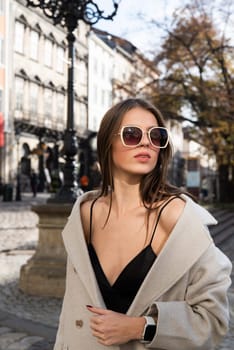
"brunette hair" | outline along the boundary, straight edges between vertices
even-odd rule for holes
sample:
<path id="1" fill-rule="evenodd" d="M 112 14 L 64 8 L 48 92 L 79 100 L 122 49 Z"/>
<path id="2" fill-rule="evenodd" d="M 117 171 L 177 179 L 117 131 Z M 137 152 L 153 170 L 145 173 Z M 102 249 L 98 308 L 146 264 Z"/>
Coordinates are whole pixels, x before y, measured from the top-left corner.
<path id="1" fill-rule="evenodd" d="M 102 175 L 102 183 L 100 196 L 107 196 L 110 192 L 110 190 L 114 191 L 114 183 L 112 169 L 112 144 L 115 134 L 118 133 L 122 120 L 125 114 L 132 109 L 139 107 L 150 112 L 154 115 L 159 127 L 165 127 L 164 118 L 159 110 L 149 102 L 139 98 L 129 98 L 118 103 L 109 109 L 104 116 L 101 123 L 97 137 L 97 148 L 98 158 Z M 145 207 L 149 209 L 155 208 L 158 202 L 166 199 L 173 195 L 178 195 L 182 193 L 179 188 L 170 185 L 167 181 L 167 175 L 168 165 L 172 156 L 172 147 L 169 141 L 167 148 L 160 149 L 158 160 L 154 169 L 149 173 L 143 176 L 140 183 L 140 194 Z"/>

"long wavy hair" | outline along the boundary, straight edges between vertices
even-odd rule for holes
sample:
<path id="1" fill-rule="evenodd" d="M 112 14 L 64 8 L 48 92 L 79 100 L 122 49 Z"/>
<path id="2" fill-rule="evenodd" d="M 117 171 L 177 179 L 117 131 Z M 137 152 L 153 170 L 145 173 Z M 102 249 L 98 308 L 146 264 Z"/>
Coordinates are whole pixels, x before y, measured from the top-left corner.
<path id="1" fill-rule="evenodd" d="M 132 109 L 139 107 L 153 114 L 157 122 L 159 127 L 165 127 L 164 119 L 160 111 L 150 103 L 140 98 L 129 98 L 118 103 L 107 111 L 102 120 L 97 137 L 97 151 L 102 177 L 102 182 L 100 196 L 106 196 L 114 191 L 113 167 L 112 150 L 112 144 L 115 134 L 119 132 L 120 125 L 125 114 Z M 182 193 L 180 189 L 167 183 L 167 176 L 168 166 L 172 156 L 172 147 L 169 141 L 167 148 L 160 149 L 157 163 L 154 169 L 147 174 L 142 176 L 139 189 L 141 198 L 144 205 L 147 209 L 155 209 L 158 203 L 168 198 L 172 195 L 178 195 Z"/>

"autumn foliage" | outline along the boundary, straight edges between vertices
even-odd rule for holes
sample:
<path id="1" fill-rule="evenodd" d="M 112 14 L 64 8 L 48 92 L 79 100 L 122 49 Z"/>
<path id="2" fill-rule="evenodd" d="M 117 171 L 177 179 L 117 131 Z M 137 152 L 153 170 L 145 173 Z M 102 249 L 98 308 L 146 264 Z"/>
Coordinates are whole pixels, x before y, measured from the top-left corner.
<path id="1" fill-rule="evenodd" d="M 161 70 L 160 78 L 155 84 L 152 95 L 153 100 L 166 116 L 179 120 L 185 120 L 190 121 L 187 128 L 190 138 L 196 140 L 206 147 L 208 154 L 216 156 L 220 193 L 220 201 L 234 201 L 234 48 L 226 32 L 233 13 L 228 11 L 227 1 L 224 13 L 221 8 L 215 12 L 211 12 L 203 1 L 193 1 L 191 5 L 186 6 L 175 13 L 170 27 L 156 22 L 155 26 L 165 29 L 165 37 L 160 52 L 155 55 L 155 63 Z M 223 30 L 220 29 L 219 22 L 223 24 Z"/>

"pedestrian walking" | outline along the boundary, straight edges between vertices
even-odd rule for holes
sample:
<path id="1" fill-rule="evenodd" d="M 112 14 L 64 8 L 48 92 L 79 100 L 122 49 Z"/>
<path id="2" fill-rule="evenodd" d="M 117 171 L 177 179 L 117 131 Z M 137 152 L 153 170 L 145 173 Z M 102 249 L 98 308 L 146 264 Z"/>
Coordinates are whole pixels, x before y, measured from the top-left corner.
<path id="1" fill-rule="evenodd" d="M 206 225 L 215 224 L 216 220 L 204 209 L 197 204 L 185 193 L 167 182 L 167 169 L 172 153 L 171 141 L 161 113 L 149 103 L 141 99 L 127 99 L 112 107 L 105 115 L 101 123 L 97 139 L 97 148 L 102 177 L 101 189 L 85 193 L 78 198 L 63 232 L 63 237 L 68 258 L 66 288 L 56 341 L 54 349 L 139 350 L 147 348 L 173 350 L 209 350 L 215 348 L 227 331 L 229 315 L 227 297 L 227 290 L 230 285 L 231 264 L 227 257 L 215 246 Z"/>
<path id="2" fill-rule="evenodd" d="M 36 197 L 37 193 L 38 181 L 38 177 L 35 171 L 33 170 L 31 174 L 31 179 L 30 177 L 31 185 L 31 189 L 34 197 Z"/>

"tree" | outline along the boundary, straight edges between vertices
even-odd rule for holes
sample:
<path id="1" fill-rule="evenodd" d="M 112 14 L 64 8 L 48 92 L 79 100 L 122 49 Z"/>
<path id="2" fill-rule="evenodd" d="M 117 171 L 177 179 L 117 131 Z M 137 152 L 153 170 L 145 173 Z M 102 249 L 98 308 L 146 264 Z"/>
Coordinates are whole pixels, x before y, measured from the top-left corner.
<path id="1" fill-rule="evenodd" d="M 232 19 L 233 13 L 231 8 L 232 0 L 229 5 L 225 0 L 225 13 L 220 6 L 219 11 L 213 6 L 213 2 L 198 0 L 178 11 L 174 14 L 172 26 L 169 27 L 154 21 L 154 25 L 162 27 L 166 34 L 161 50 L 155 57 L 155 62 L 161 69 L 161 75 L 157 83 L 152 97 L 154 102 L 160 108 L 164 115 L 174 119 L 190 120 L 191 124 L 189 135 L 206 147 L 208 153 L 215 155 L 218 169 L 221 201 L 234 201 L 234 74 L 234 48 L 227 36 L 226 30 Z M 225 30 L 221 31 L 218 22 L 221 18 L 221 14 Z"/>

